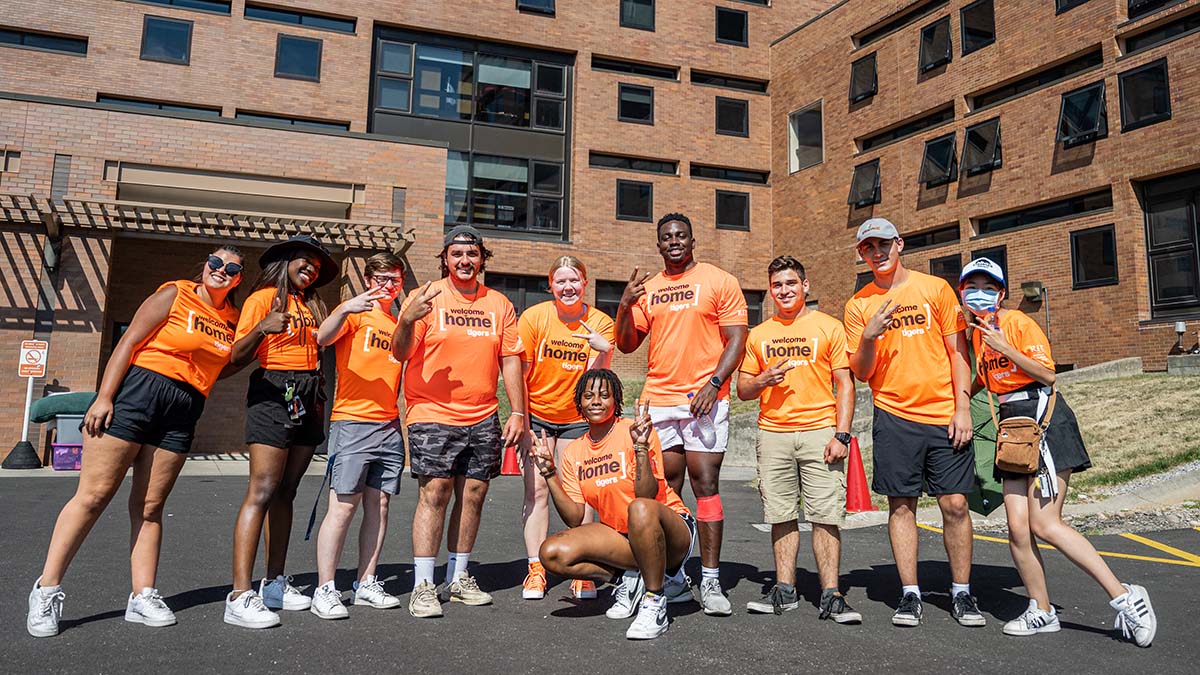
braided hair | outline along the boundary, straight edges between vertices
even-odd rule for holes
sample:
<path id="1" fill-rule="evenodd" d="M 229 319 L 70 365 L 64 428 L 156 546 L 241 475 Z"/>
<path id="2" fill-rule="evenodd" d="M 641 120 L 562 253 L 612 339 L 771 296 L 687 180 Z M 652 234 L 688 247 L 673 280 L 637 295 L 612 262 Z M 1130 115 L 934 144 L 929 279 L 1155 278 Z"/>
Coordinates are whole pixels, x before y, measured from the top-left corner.
<path id="1" fill-rule="evenodd" d="M 583 414 L 582 401 L 584 393 L 590 388 L 592 383 L 598 381 L 606 385 L 614 401 L 614 415 L 619 418 L 622 416 L 623 398 L 623 386 L 617 374 L 609 369 L 591 369 L 584 372 L 575 387 L 574 400 L 577 412 L 582 416 Z"/>

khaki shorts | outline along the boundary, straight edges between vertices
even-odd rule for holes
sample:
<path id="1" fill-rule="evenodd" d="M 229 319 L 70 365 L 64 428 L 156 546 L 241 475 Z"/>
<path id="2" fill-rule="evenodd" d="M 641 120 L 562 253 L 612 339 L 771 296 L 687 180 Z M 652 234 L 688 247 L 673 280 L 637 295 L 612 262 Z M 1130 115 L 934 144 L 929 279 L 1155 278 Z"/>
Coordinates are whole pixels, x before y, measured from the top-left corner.
<path id="1" fill-rule="evenodd" d="M 835 432 L 834 426 L 813 431 L 775 432 L 759 429 L 756 448 L 760 495 L 763 502 L 765 522 L 773 524 L 798 520 L 800 503 L 802 498 L 806 522 L 839 526 L 844 525 L 846 492 L 844 460 L 829 464 L 824 461 L 824 448 Z"/>

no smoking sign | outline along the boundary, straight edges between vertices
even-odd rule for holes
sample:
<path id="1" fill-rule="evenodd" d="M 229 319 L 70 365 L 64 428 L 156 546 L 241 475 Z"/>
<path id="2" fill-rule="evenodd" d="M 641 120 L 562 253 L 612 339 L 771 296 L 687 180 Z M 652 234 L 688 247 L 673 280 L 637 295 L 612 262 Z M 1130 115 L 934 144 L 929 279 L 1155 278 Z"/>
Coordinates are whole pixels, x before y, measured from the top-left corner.
<path id="1" fill-rule="evenodd" d="M 48 341 L 28 340 L 21 343 L 19 361 L 19 376 L 32 378 L 43 377 L 45 373 L 48 349 Z"/>

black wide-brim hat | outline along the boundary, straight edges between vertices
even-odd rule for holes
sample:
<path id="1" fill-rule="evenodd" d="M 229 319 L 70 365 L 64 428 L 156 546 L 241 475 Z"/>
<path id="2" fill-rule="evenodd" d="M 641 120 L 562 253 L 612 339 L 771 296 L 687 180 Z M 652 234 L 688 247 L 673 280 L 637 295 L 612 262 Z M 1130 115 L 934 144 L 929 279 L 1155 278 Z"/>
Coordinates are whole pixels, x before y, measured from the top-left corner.
<path id="1" fill-rule="evenodd" d="M 259 258 L 259 265 L 261 269 L 274 262 L 281 260 L 291 260 L 296 251 L 304 251 L 316 255 L 319 260 L 318 276 L 312 285 L 314 289 L 326 285 L 339 276 L 340 269 L 326 248 L 311 235 L 297 235 L 269 247 Z"/>

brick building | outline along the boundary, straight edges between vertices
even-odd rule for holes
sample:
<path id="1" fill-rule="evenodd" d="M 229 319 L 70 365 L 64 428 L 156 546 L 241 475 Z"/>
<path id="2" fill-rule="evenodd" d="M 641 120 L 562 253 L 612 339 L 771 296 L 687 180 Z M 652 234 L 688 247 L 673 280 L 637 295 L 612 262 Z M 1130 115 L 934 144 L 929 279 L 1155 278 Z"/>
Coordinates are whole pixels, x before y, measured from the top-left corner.
<path id="1" fill-rule="evenodd" d="M 962 265 L 974 255 L 990 255 L 1008 270 L 1010 306 L 1027 312 L 1048 329 L 1058 363 L 1076 367 L 1138 354 L 1149 369 L 1163 369 L 1180 320 L 1187 326 L 1184 348 L 1193 345 L 1200 315 L 1197 215 L 1200 198 L 1200 162 L 1194 150 L 1200 140 L 1200 67 L 1200 1 L 1184 0 L 845 0 L 790 32 L 772 45 L 772 183 L 776 253 L 793 252 L 809 264 L 814 293 L 823 307 L 839 316 L 845 301 L 871 274 L 853 251 L 854 228 L 869 216 L 887 216 L 904 234 L 906 266 L 956 280 Z"/>
<path id="2" fill-rule="evenodd" d="M 457 4 L 355 0 L 75 0 L 9 0 L 0 5 L 0 270 L 0 366 L 7 384 L 0 389 L 0 455 L 17 439 L 24 386 L 15 376 L 18 342 L 35 336 L 51 341 L 47 378 L 36 390 L 94 390 L 112 346 L 141 301 L 164 281 L 190 275 L 215 242 L 233 241 L 252 254 L 295 231 L 314 231 L 343 263 L 343 280 L 325 293 L 330 303 L 360 287 L 360 263 L 376 249 L 405 250 L 414 272 L 408 286 L 436 276 L 442 228 L 463 221 L 485 228 L 497 256 L 488 264 L 487 283 L 506 292 L 519 309 L 544 298 L 546 265 L 554 256 L 573 252 L 589 265 L 594 301 L 610 312 L 632 268 L 658 269 L 651 222 L 668 211 L 685 211 L 695 222 L 699 256 L 737 274 L 756 312 L 763 311 L 762 270 L 771 255 L 770 42 L 829 4 L 822 0 L 604 0 L 475 0 Z M 216 387 L 200 426 L 197 452 L 223 452 L 240 449 L 245 373 Z M 644 370 L 644 356 L 618 358 L 619 369 L 631 375 Z"/>

